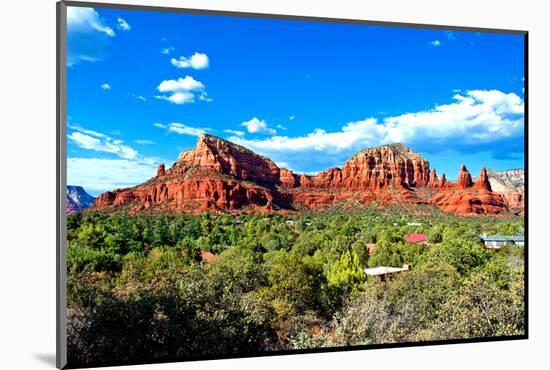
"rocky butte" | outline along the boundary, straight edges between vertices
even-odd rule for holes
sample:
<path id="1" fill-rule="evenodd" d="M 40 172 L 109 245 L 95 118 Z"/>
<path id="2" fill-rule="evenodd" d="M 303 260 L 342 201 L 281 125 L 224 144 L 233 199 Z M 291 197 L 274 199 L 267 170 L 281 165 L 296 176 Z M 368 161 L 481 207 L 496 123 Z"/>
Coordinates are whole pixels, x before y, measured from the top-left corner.
<path id="1" fill-rule="evenodd" d="M 361 151 L 350 158 L 342 168 L 332 168 L 314 175 L 296 174 L 287 169 L 280 168 L 271 160 L 240 146 L 209 134 L 202 134 L 198 139 L 196 147 L 182 152 L 175 163 L 167 170 L 163 164 L 158 167 L 156 176 L 144 183 L 130 188 L 118 189 L 101 194 L 95 201 L 93 208 L 101 210 L 126 211 L 130 213 L 151 212 L 177 212 L 198 213 L 206 211 L 217 211 L 237 213 L 290 212 L 329 206 L 341 202 L 353 201 L 364 204 L 375 202 L 382 204 L 432 204 L 447 212 L 462 214 L 496 214 L 508 212 L 508 203 L 500 193 L 493 192 L 485 168 L 474 183 L 465 166 L 461 167 L 456 184 L 447 181 L 444 173 L 439 179 L 435 169 L 430 170 L 429 162 L 403 144 L 392 144 Z"/>

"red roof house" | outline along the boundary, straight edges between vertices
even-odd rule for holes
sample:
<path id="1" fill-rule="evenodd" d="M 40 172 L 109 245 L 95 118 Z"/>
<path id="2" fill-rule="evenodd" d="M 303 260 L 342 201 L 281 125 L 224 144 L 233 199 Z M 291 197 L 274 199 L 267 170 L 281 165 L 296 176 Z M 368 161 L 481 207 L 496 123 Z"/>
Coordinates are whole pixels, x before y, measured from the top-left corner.
<path id="1" fill-rule="evenodd" d="M 427 235 L 422 233 L 414 233 L 404 238 L 405 242 L 410 243 L 426 243 L 427 241 Z"/>

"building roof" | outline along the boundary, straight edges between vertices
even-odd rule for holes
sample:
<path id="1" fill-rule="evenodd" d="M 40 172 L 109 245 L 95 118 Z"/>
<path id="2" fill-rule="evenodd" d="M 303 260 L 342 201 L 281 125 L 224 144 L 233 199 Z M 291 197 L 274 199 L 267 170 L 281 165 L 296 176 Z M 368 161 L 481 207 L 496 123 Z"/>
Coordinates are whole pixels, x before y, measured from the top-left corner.
<path id="1" fill-rule="evenodd" d="M 403 267 L 394 267 L 380 266 L 373 268 L 368 268 L 364 270 L 365 274 L 371 276 L 377 276 L 407 271 L 409 270 L 409 266 L 407 265 L 403 265 Z"/>
<path id="2" fill-rule="evenodd" d="M 374 251 L 374 250 L 376 246 L 376 243 L 367 243 L 366 246 L 370 254 L 371 253 Z"/>
<path id="3" fill-rule="evenodd" d="M 202 261 L 209 262 L 211 262 L 217 258 L 217 255 L 213 254 L 212 252 L 206 251 L 201 251 L 200 256 Z"/>
<path id="4" fill-rule="evenodd" d="M 506 242 L 510 241 L 515 242 L 524 242 L 524 236 L 522 235 L 518 235 L 510 236 L 502 235 L 496 234 L 498 235 L 481 235 L 480 237 L 483 241 L 488 242 L 492 241 L 501 242 Z"/>
<path id="5" fill-rule="evenodd" d="M 404 238 L 405 242 L 412 243 L 418 243 L 422 242 L 427 241 L 427 237 L 426 234 L 420 233 L 414 233 Z"/>

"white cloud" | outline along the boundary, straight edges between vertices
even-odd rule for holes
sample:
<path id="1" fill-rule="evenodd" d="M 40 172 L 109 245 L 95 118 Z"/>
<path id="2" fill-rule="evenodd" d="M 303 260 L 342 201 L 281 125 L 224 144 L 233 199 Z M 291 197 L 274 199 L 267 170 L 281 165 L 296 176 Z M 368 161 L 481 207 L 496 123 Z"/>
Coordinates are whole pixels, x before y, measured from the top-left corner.
<path id="1" fill-rule="evenodd" d="M 98 193 L 119 188 L 137 185 L 154 176 L 156 167 L 161 163 L 167 163 L 167 161 L 156 157 L 146 157 L 141 155 L 134 149 L 124 144 L 122 140 L 112 138 L 105 134 L 93 130 L 89 130 L 77 125 L 69 124 L 68 128 L 75 131 L 67 135 L 68 140 L 82 148 L 102 153 L 109 153 L 121 157 L 116 159 L 108 158 L 85 158 L 69 157 L 67 161 L 68 181 L 73 184 L 77 184 L 94 193 Z M 155 144 L 149 140 L 134 140 L 140 144 Z"/>
<path id="2" fill-rule="evenodd" d="M 434 40 L 430 42 L 429 41 L 429 45 L 434 46 L 432 47 L 437 47 L 441 46 L 441 41 L 439 40 Z"/>
<path id="3" fill-rule="evenodd" d="M 213 98 L 209 97 L 207 93 L 206 92 L 202 92 L 199 97 L 199 100 L 208 102 L 212 102 L 213 100 Z"/>
<path id="4" fill-rule="evenodd" d="M 146 98 L 145 97 L 141 95 L 137 95 L 136 97 L 135 95 L 136 99 L 144 101 L 146 101 Z"/>
<path id="5" fill-rule="evenodd" d="M 183 104 L 195 102 L 195 93 L 197 92 L 201 93 L 199 97 L 203 101 L 202 95 L 207 93 L 203 91 L 205 87 L 201 82 L 196 80 L 192 76 L 187 76 L 184 78 L 179 78 L 176 80 L 164 80 L 158 85 L 157 90 L 162 93 L 167 93 L 167 95 L 159 95 L 155 97 L 158 99 L 163 99 L 175 104 Z"/>
<path id="6" fill-rule="evenodd" d="M 156 167 L 164 161 L 159 159 L 139 160 L 116 159 L 83 158 L 69 157 L 67 160 L 67 179 L 72 184 L 77 184 L 83 186 L 86 190 L 95 195 L 106 191 L 133 186 L 141 183 L 156 175 Z"/>
<path id="7" fill-rule="evenodd" d="M 345 124 L 339 131 L 331 132 L 318 128 L 306 135 L 297 137 L 275 136 L 261 140 L 249 140 L 235 135 L 232 140 L 274 160 L 289 163 L 295 169 L 308 170 L 317 165 L 323 170 L 328 165 L 340 165 L 350 156 L 363 148 L 398 142 L 411 146 L 414 150 L 432 152 L 443 152 L 449 149 L 471 153 L 481 151 L 504 151 L 522 141 L 524 126 L 524 101 L 514 93 L 507 94 L 497 90 L 472 90 L 453 96 L 453 103 L 439 105 L 428 110 L 388 117 L 379 122 L 376 118 L 370 118 Z"/>
<path id="8" fill-rule="evenodd" d="M 86 129 L 78 125 L 70 124 L 68 124 L 68 128 L 72 129 L 85 134 L 101 138 L 108 138 L 108 136 L 102 133 L 97 132 L 97 131 Z"/>
<path id="9" fill-rule="evenodd" d="M 105 83 L 101 85 L 101 89 L 106 90 L 111 90 L 111 88 L 110 84 L 106 83 Z"/>
<path id="10" fill-rule="evenodd" d="M 166 47 L 161 49 L 161 54 L 163 54 L 167 55 L 171 53 L 171 52 L 175 50 L 175 48 L 170 46 L 171 47 Z"/>
<path id="11" fill-rule="evenodd" d="M 250 120 L 242 123 L 241 126 L 242 126 L 246 127 L 249 133 L 265 133 L 273 135 L 276 134 L 276 130 L 269 128 L 266 122 L 255 117 Z"/>
<path id="12" fill-rule="evenodd" d="M 78 60 L 88 62 L 95 62 L 101 60 L 101 59 L 102 58 L 93 56 L 91 55 L 81 54 L 77 56 L 68 57 L 69 60 L 68 63 L 69 66 L 72 66 L 77 63 Z"/>
<path id="13" fill-rule="evenodd" d="M 138 139 L 134 141 L 137 144 L 146 145 L 150 145 L 155 144 L 155 142 L 151 140 L 142 139 Z"/>
<path id="14" fill-rule="evenodd" d="M 91 130 L 84 129 L 79 126 L 68 126 L 75 131 L 67 135 L 67 138 L 81 148 L 85 149 L 114 154 L 125 159 L 136 159 L 138 156 L 138 152 L 134 149 L 124 144 L 122 140 L 114 139 L 104 134 Z"/>
<path id="15" fill-rule="evenodd" d="M 282 130 L 286 130 L 288 129 L 284 126 L 280 124 L 279 123 L 276 127 Z"/>
<path id="16" fill-rule="evenodd" d="M 198 136 L 208 131 L 208 129 L 204 128 L 196 128 L 177 122 L 167 124 L 157 123 L 154 124 L 155 127 L 164 129 L 170 132 L 176 133 L 181 135 L 185 135 Z"/>
<path id="17" fill-rule="evenodd" d="M 238 130 L 227 129 L 223 131 L 225 132 L 234 135 L 238 136 L 239 137 L 243 137 L 245 134 L 245 132 Z"/>
<path id="18" fill-rule="evenodd" d="M 204 85 L 199 81 L 195 80 L 192 76 L 187 76 L 184 78 L 179 78 L 176 80 L 163 80 L 157 88 L 159 92 L 167 92 L 188 91 L 193 91 L 200 90 L 204 89 Z"/>
<path id="19" fill-rule="evenodd" d="M 125 31 L 127 31 L 131 30 L 131 26 L 123 19 L 119 17 L 117 20 L 117 27 L 122 30 Z"/>
<path id="20" fill-rule="evenodd" d="M 292 121 L 297 117 L 295 115 L 291 115 L 290 117 L 289 115 L 289 120 Z"/>
<path id="21" fill-rule="evenodd" d="M 103 33 L 113 38 L 115 35 L 114 31 L 104 23 L 97 12 L 93 8 L 68 6 L 67 11 L 67 27 L 69 32 L 74 31 L 86 32 L 91 31 L 98 31 Z"/>
<path id="22" fill-rule="evenodd" d="M 178 68 L 190 68 L 198 70 L 200 69 L 204 69 L 209 67 L 209 59 L 207 55 L 203 53 L 196 52 L 192 56 L 188 57 L 181 56 L 179 59 L 173 58 L 172 57 L 170 61 L 172 65 Z"/>
<path id="23" fill-rule="evenodd" d="M 68 6 L 67 11 L 67 66 L 72 67 L 82 62 L 97 62 L 105 57 L 107 47 L 115 35 L 113 29 L 106 24 L 97 11 L 92 8 Z"/>
<path id="24" fill-rule="evenodd" d="M 189 103 L 193 103 L 195 102 L 194 98 L 194 94 L 186 91 L 182 92 L 178 92 L 167 96 L 159 95 L 155 96 L 155 98 L 168 101 L 174 104 L 180 105 L 183 104 Z"/>

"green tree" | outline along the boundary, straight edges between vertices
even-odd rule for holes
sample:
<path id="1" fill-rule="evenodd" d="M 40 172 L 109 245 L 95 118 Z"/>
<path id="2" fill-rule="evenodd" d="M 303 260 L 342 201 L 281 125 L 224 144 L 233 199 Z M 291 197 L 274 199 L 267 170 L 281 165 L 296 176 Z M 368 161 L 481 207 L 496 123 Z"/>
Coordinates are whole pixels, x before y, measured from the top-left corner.
<path id="1" fill-rule="evenodd" d="M 329 287 L 336 287 L 342 289 L 354 291 L 362 288 L 366 278 L 366 276 L 360 264 L 356 254 L 347 250 L 336 263 L 332 267 L 328 276 L 328 283 Z"/>
<path id="2" fill-rule="evenodd" d="M 435 227 L 431 229 L 430 230 L 427 235 L 428 239 L 428 241 L 432 244 L 441 243 L 443 240 L 443 233 L 439 227 Z"/>
<path id="3" fill-rule="evenodd" d="M 461 275 L 468 275 L 472 269 L 482 265 L 490 259 L 490 253 L 478 242 L 473 242 L 468 240 L 456 239 L 444 239 L 444 241 L 440 244 L 432 246 L 427 253 L 427 258 L 432 264 L 444 263 L 448 263 L 455 267 Z"/>
<path id="4" fill-rule="evenodd" d="M 438 319 L 433 325 L 431 333 L 431 339 L 476 338 L 499 336 L 520 335 L 524 334 L 524 305 L 523 272 L 517 272 L 514 276 L 510 289 L 502 289 L 498 286 L 498 282 L 493 281 L 489 276 L 483 273 L 476 273 L 466 280 L 459 290 L 451 294 L 441 309 Z"/>

